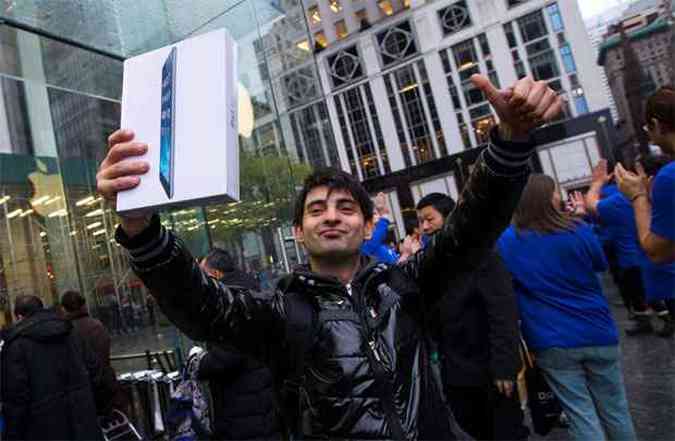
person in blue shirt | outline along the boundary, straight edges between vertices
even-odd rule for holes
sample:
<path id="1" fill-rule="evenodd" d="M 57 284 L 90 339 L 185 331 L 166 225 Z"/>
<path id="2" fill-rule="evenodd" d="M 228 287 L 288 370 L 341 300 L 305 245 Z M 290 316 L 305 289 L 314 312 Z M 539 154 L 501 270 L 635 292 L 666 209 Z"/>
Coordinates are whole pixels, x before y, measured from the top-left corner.
<path id="1" fill-rule="evenodd" d="M 625 331 L 627 335 L 632 336 L 643 334 L 648 334 L 653 332 L 648 308 L 646 304 L 642 273 L 642 260 L 633 210 L 630 201 L 618 191 L 601 198 L 601 190 L 611 180 L 607 170 L 607 161 L 602 158 L 593 170 L 592 183 L 586 195 L 586 209 L 598 219 L 607 229 L 613 243 L 619 269 L 618 288 L 630 313 L 634 315 L 635 323 Z"/>
<path id="2" fill-rule="evenodd" d="M 665 264 L 657 264 L 651 261 L 644 252 L 641 253 L 643 278 L 647 302 L 652 305 L 660 301 L 664 303 L 668 313 L 664 318 L 665 323 L 661 330 L 656 333 L 660 336 L 669 338 L 675 335 L 675 263 Z M 670 163 L 670 159 L 664 155 L 657 155 L 651 154 L 638 160 L 649 180 L 648 187 L 650 191 L 653 183 L 653 177 L 657 175 L 661 169 Z"/>
<path id="3" fill-rule="evenodd" d="M 571 438 L 577 440 L 635 440 L 636 436 L 627 402 L 621 369 L 617 330 L 596 273 L 606 271 L 607 265 L 600 243 L 589 225 L 562 211 L 560 194 L 553 179 L 545 175 L 537 174 L 531 176 L 513 218 L 513 224 L 503 233 L 498 242 L 498 250 L 511 274 L 520 309 L 522 334 L 530 349 L 535 352 L 537 362 L 569 418 Z"/>
<path id="4" fill-rule="evenodd" d="M 361 249 L 361 253 L 374 259 L 379 262 L 390 264 L 395 264 L 400 261 L 404 261 L 413 254 L 420 248 L 420 244 L 415 244 L 411 238 L 407 238 L 401 245 L 401 252 L 400 254 L 386 244 L 386 240 L 391 222 L 391 216 L 384 193 L 379 193 L 374 200 L 374 207 L 375 211 L 374 220 L 374 226 L 371 238 L 363 242 Z"/>
<path id="5" fill-rule="evenodd" d="M 620 164 L 616 165 L 615 174 L 620 190 L 631 202 L 634 210 L 640 245 L 651 261 L 655 263 L 668 263 L 675 262 L 675 163 L 672 162 L 660 170 L 654 179 L 650 197 L 647 178 L 644 172 L 633 173 L 627 170 Z M 660 147 L 664 154 L 672 160 L 675 156 L 675 87 L 662 87 L 647 100 L 645 115 L 646 124 L 644 128 L 647 132 L 652 143 Z"/>

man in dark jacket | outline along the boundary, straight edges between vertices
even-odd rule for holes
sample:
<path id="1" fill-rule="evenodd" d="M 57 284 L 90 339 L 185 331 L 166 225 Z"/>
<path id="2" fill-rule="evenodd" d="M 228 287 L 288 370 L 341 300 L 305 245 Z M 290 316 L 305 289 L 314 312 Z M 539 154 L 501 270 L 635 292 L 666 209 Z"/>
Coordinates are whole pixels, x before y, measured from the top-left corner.
<path id="1" fill-rule="evenodd" d="M 211 345 L 199 364 L 198 379 L 209 381 L 213 404 L 213 440 L 222 440 L 280 439 L 281 433 L 274 405 L 273 377 L 269 368 L 249 356 L 245 355 L 233 348 Z M 255 291 L 259 290 L 259 284 L 252 276 L 238 269 L 233 259 L 227 251 L 215 247 L 201 262 L 202 269 L 213 278 L 228 286 L 236 286 Z"/>
<path id="2" fill-rule="evenodd" d="M 74 329 L 89 348 L 93 350 L 97 358 L 98 363 L 102 371 L 101 389 L 107 393 L 98 396 L 113 397 L 97 403 L 98 414 L 104 416 L 109 415 L 113 407 L 126 412 L 127 403 L 117 381 L 115 372 L 111 365 L 110 359 L 111 353 L 111 339 L 107 330 L 101 322 L 89 315 L 86 305 L 86 300 L 78 291 L 68 291 L 63 294 L 61 301 L 66 320 L 70 321 Z"/>
<path id="3" fill-rule="evenodd" d="M 368 194 L 355 178 L 345 172 L 321 169 L 309 176 L 295 204 L 294 233 L 309 255 L 309 266 L 295 271 L 281 284 L 283 290 L 262 293 L 218 283 L 201 270 L 180 239 L 162 226 L 156 214 L 122 218 L 115 239 L 130 252 L 130 263 L 171 321 L 194 339 L 227 343 L 271 366 L 276 377 L 288 378 L 287 364 L 296 373 L 300 392 L 298 435 L 304 438 L 357 439 L 452 439 L 457 436 L 432 376 L 425 331 L 427 311 L 443 293 L 419 294 L 418 283 L 436 278 L 440 281 L 473 269 L 493 247 L 497 238 L 509 222 L 527 178 L 529 158 L 536 148 L 528 136 L 534 127 L 559 115 L 562 100 L 545 84 L 525 77 L 508 90 L 498 91 L 485 76 L 475 75 L 472 80 L 488 97 L 502 122 L 492 133 L 492 142 L 479 157 L 456 209 L 425 249 L 399 265 L 369 264 L 360 254 L 360 247 L 372 230 L 373 206 Z M 97 174 L 97 191 L 113 203 L 118 192 L 136 187 L 150 166 L 136 157 L 148 151 L 146 144 L 133 142 L 133 133 L 122 129 L 109 137 L 110 149 Z"/>
<path id="4" fill-rule="evenodd" d="M 513 440 L 526 438 L 528 434 L 522 423 L 523 416 L 514 386 L 517 374 L 520 368 L 518 316 L 517 303 L 510 276 L 497 254 L 491 251 L 473 272 L 467 272 L 447 279 L 444 284 L 422 285 L 422 295 L 428 290 L 440 290 L 447 293 L 433 310 L 430 321 L 439 350 L 443 380 L 447 400 L 460 426 L 469 434 L 479 440 Z M 433 192 L 421 199 L 416 206 L 421 231 L 427 236 L 431 236 L 441 229 L 446 219 L 455 207 L 455 203 L 449 196 Z"/>
<path id="5" fill-rule="evenodd" d="M 18 322 L 5 333 L 0 364 L 2 369 L 1 390 L 5 427 L 2 440 L 101 440 L 102 435 L 97 422 L 94 388 L 100 381 L 101 372 L 94 354 L 72 330 L 72 324 L 61 318 L 55 310 L 44 308 L 39 297 L 22 295 L 16 298 L 14 311 Z"/>

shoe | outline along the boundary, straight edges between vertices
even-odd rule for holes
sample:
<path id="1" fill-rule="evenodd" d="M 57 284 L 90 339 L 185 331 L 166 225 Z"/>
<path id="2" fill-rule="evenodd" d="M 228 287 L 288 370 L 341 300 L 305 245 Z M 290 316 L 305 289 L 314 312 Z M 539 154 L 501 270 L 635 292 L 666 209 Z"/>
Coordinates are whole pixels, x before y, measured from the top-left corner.
<path id="1" fill-rule="evenodd" d="M 637 315 L 634 325 L 630 327 L 625 330 L 627 336 L 636 336 L 648 334 L 652 334 L 654 330 L 652 326 L 651 321 L 649 316 L 641 315 Z"/>
<path id="2" fill-rule="evenodd" d="M 662 328 L 660 330 L 656 332 L 657 335 L 664 338 L 669 338 L 673 337 L 674 334 L 675 336 L 675 324 L 673 320 L 669 317 L 668 317 L 664 319 L 664 324 Z"/>

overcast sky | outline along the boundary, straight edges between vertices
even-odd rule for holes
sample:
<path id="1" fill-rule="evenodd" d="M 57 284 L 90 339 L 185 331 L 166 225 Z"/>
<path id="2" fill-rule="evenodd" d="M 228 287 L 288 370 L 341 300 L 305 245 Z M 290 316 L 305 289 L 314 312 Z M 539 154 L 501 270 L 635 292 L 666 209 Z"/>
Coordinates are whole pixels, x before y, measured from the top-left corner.
<path id="1" fill-rule="evenodd" d="M 626 0 L 572 0 L 578 2 L 580 6 L 581 11 L 584 18 L 592 17 L 601 13 L 605 10 L 617 5 L 624 3 L 630 3 Z"/>

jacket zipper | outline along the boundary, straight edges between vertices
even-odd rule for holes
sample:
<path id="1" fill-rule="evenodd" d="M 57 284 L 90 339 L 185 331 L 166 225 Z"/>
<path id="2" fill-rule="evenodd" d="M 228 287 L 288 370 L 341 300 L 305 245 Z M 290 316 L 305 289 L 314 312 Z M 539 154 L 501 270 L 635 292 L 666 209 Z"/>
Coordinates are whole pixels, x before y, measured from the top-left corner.
<path id="1" fill-rule="evenodd" d="M 368 360 L 378 383 L 386 382 L 387 370 L 384 366 L 383 359 L 377 347 L 377 332 L 370 330 L 366 314 L 368 313 L 362 293 L 368 284 L 369 278 L 364 285 L 363 291 L 358 290 L 358 285 L 353 285 L 353 295 L 356 294 L 355 299 L 359 307 L 358 315 L 361 323 L 363 338 L 367 341 L 368 347 L 366 350 Z M 399 417 L 393 407 L 393 391 L 389 390 L 389 393 L 383 394 L 380 398 L 382 407 L 390 429 L 393 439 L 403 440 L 407 438 Z M 381 385 L 388 389 L 391 385 Z"/>

